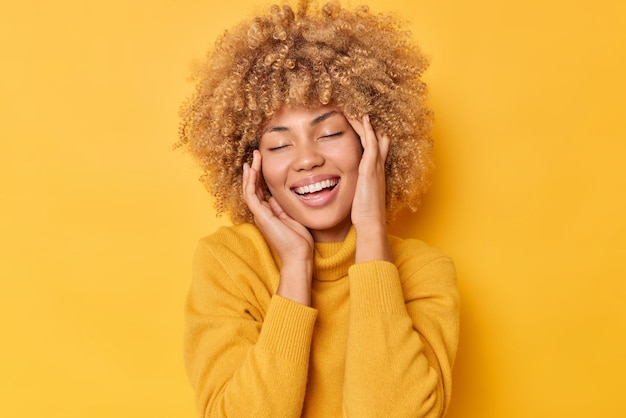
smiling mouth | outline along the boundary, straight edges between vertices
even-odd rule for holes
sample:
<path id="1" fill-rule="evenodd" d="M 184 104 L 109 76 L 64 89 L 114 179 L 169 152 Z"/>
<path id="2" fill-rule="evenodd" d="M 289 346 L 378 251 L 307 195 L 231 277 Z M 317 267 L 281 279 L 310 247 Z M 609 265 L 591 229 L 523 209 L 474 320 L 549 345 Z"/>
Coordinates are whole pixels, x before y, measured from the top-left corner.
<path id="1" fill-rule="evenodd" d="M 316 193 L 326 189 L 330 190 L 334 189 L 339 182 L 339 179 L 335 178 L 334 179 L 330 179 L 304 186 L 295 188 L 293 190 L 296 194 L 300 196 L 304 196 L 308 194 Z"/>

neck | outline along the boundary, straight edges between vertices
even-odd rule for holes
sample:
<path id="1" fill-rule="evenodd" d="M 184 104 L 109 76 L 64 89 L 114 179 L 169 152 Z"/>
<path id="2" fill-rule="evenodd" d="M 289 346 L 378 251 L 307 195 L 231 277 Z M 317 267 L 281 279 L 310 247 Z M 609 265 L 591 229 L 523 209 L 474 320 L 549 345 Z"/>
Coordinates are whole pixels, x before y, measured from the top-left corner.
<path id="1" fill-rule="evenodd" d="M 348 220 L 348 222 L 341 223 L 329 229 L 322 230 L 318 230 L 308 229 L 315 242 L 318 243 L 340 242 L 344 241 L 352 225 L 351 221 Z"/>

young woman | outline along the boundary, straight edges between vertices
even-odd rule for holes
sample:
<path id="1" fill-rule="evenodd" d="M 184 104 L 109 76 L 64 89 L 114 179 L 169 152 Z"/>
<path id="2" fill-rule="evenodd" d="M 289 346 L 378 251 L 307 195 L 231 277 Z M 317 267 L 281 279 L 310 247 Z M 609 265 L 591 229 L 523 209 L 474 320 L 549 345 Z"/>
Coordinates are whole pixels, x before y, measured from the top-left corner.
<path id="1" fill-rule="evenodd" d="M 198 160 L 205 171 L 204 180 L 214 194 L 218 213 L 228 210 L 235 225 L 221 229 L 201 241 L 194 261 L 194 275 L 186 308 L 185 364 L 197 397 L 198 412 L 201 417 L 441 417 L 450 401 L 451 376 L 458 336 L 458 297 L 452 260 L 418 240 L 403 240 L 386 234 L 386 224 L 403 204 L 415 208 L 427 186 L 431 166 L 430 111 L 424 106 L 425 86 L 419 79 L 427 63 L 394 19 L 369 13 L 366 8 L 349 11 L 332 2 L 315 11 L 304 0 L 295 13 L 289 6 L 273 6 L 268 15 L 256 17 L 225 33 L 210 54 L 205 68 L 198 74 L 196 94 L 182 107 L 181 141 Z"/>

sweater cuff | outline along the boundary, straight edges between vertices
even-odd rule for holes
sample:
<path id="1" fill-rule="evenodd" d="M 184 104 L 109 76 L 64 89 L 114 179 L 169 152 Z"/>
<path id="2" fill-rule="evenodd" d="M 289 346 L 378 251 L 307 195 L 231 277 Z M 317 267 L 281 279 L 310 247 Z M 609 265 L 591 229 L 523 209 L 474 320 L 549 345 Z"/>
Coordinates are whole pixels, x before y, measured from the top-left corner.
<path id="1" fill-rule="evenodd" d="M 317 310 L 277 295 L 273 295 L 271 300 L 268 309 L 257 344 L 260 348 L 274 353 L 278 356 L 300 364 L 308 364 L 314 326 L 317 315 Z"/>
<path id="2" fill-rule="evenodd" d="M 350 280 L 350 305 L 351 315 L 356 319 L 364 319 L 383 313 L 399 314 L 406 311 L 402 289 L 397 268 L 393 263 L 384 261 L 369 261 L 351 265 L 348 273 Z"/>

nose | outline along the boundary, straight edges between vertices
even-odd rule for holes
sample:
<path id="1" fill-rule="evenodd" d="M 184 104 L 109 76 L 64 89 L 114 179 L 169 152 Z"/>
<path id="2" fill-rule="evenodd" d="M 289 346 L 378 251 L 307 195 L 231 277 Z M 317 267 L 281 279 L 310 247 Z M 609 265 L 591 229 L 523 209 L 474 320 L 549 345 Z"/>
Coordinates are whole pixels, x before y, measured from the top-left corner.
<path id="1" fill-rule="evenodd" d="M 297 147 L 295 157 L 293 163 L 293 169 L 297 171 L 309 171 L 316 167 L 323 165 L 325 160 L 323 155 L 318 148 L 315 142 L 308 142 L 301 144 Z"/>

